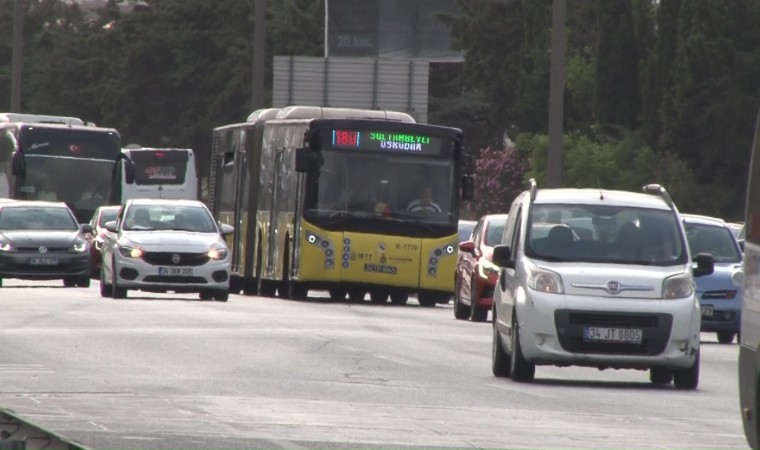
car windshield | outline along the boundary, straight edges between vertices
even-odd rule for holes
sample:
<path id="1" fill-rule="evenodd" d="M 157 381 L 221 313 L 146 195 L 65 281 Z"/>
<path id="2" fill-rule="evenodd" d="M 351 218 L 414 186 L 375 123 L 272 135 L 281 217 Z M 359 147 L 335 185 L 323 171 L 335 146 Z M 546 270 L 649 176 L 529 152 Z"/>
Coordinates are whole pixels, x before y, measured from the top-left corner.
<path id="1" fill-rule="evenodd" d="M 732 233 L 729 228 L 704 224 L 692 223 L 687 222 L 685 225 L 686 232 L 692 258 L 694 259 L 700 253 L 706 253 L 711 255 L 715 262 L 725 262 L 738 263 L 742 261 L 742 256 L 738 248 Z"/>
<path id="2" fill-rule="evenodd" d="M 49 207 L 28 206 L 30 207 L 9 207 L 0 209 L 0 230 L 44 230 L 67 231 L 74 231 L 78 230 L 78 225 L 67 208 L 50 206 Z"/>
<path id="3" fill-rule="evenodd" d="M 104 226 L 107 222 L 116 220 L 116 218 L 119 208 L 109 208 L 107 209 L 103 209 L 99 217 L 98 226 Z"/>
<path id="4" fill-rule="evenodd" d="M 206 233 L 214 233 L 218 231 L 210 214 L 205 208 L 198 206 L 158 204 L 156 205 L 132 205 L 126 213 L 124 230 L 144 231 L 151 230 L 173 230 Z"/>
<path id="5" fill-rule="evenodd" d="M 500 243 L 503 235 L 506 224 L 506 219 L 494 219 L 490 221 L 489 220 L 484 241 L 485 245 L 492 247 Z"/>
<path id="6" fill-rule="evenodd" d="M 688 258 L 678 222 L 672 211 L 655 209 L 614 206 L 534 204 L 531 210 L 528 225 L 526 251 L 529 256 L 550 261 L 576 261 L 652 265 L 686 264 Z"/>

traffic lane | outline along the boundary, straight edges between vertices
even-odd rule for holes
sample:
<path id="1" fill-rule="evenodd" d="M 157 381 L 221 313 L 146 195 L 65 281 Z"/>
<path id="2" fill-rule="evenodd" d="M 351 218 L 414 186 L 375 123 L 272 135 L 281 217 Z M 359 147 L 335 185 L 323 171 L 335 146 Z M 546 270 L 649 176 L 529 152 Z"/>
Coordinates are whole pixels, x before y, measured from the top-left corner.
<path id="1" fill-rule="evenodd" d="M 702 383 L 697 393 L 650 386 L 647 372 L 538 367 L 536 383 L 528 386 L 490 376 L 490 325 L 455 321 L 450 307 L 427 308 L 337 304 L 317 299 L 305 302 L 233 296 L 229 303 L 198 302 L 191 296 L 139 295 L 139 299 L 115 300 L 99 298 L 96 289 L 17 289 L 19 294 L 4 300 L 7 314 L 0 315 L 0 342 L 9 364 L 26 364 L 27 374 L 0 369 L 1 401 L 54 425 L 57 431 L 97 440 L 117 439 L 118 445 L 157 448 L 176 446 L 190 436 L 233 444 L 242 438 L 312 442 L 390 445 L 510 447 L 565 447 L 608 446 L 745 447 L 738 417 L 735 364 L 738 346 L 704 345 Z"/>

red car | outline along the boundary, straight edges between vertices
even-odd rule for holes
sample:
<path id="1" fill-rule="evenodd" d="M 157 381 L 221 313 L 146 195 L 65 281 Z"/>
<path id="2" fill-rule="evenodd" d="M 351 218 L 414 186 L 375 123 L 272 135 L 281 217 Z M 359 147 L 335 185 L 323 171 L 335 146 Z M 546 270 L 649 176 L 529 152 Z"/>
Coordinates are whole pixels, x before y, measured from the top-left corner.
<path id="1" fill-rule="evenodd" d="M 481 322 L 486 320 L 493 301 L 493 294 L 499 275 L 499 267 L 492 263 L 493 247 L 501 242 L 508 216 L 504 214 L 484 215 L 476 225 L 473 231 L 471 239 L 459 244 L 459 254 L 456 268 L 454 302 L 454 314 L 457 319 L 465 319 L 469 318 L 473 321 Z"/>
<path id="2" fill-rule="evenodd" d="M 100 247 L 103 242 L 104 236 L 110 232 L 104 228 L 105 223 L 116 219 L 120 206 L 102 206 L 97 208 L 90 222 L 93 229 L 93 234 L 89 236 L 90 243 L 91 265 L 91 271 L 92 277 L 99 277 L 101 262 L 101 258 Z"/>

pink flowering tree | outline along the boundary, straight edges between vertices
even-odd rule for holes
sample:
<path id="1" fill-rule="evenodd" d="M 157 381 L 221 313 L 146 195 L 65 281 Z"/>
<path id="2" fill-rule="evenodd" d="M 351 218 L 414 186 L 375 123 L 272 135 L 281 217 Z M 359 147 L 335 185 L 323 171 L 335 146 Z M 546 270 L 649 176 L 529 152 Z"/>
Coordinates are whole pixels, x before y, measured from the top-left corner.
<path id="1" fill-rule="evenodd" d="M 514 146 L 509 146 L 505 148 L 497 148 L 489 146 L 480 150 L 475 159 L 475 198 L 466 205 L 469 215 L 474 219 L 486 214 L 507 213 L 512 202 L 517 195 L 525 189 L 524 177 L 528 170 L 528 161 L 518 152 Z"/>

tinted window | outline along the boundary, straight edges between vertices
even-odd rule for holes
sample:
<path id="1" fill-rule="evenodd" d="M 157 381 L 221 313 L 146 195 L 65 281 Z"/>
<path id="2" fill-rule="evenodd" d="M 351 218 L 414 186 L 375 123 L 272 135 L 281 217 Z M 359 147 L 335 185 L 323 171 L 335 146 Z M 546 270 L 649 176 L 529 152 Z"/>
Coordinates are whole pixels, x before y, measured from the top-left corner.
<path id="1" fill-rule="evenodd" d="M 501 220 L 495 220 L 489 221 L 489 224 L 487 228 L 485 239 L 485 245 L 490 246 L 494 246 L 500 243 L 503 235 L 506 224 L 506 219 Z"/>
<path id="2" fill-rule="evenodd" d="M 712 255 L 715 262 L 737 262 L 741 261 L 742 256 L 739 251 L 732 233 L 728 228 L 718 226 L 690 223 L 686 223 L 685 227 L 692 258 L 696 258 L 697 254 L 702 253 L 706 253 Z"/>
<path id="3" fill-rule="evenodd" d="M 9 207 L 0 209 L 0 230 L 78 230 L 78 226 L 68 209 L 61 207 L 42 207 L 30 206 L 28 207 Z"/>
<path id="4" fill-rule="evenodd" d="M 142 185 L 183 184 L 185 181 L 189 156 L 186 151 L 174 150 L 143 150 L 131 152 L 131 158 L 135 165 L 135 184 Z"/>
<path id="5" fill-rule="evenodd" d="M 95 158 L 115 161 L 120 155 L 120 137 L 116 132 L 102 129 L 87 130 L 66 128 L 50 128 L 28 125 L 23 128 L 19 140 L 21 150 L 26 154 L 73 157 L 74 158 Z"/>
<path id="6" fill-rule="evenodd" d="M 466 223 L 468 222 L 462 223 L 460 221 L 459 228 L 459 242 L 463 242 L 469 240 L 472 234 L 473 230 L 475 226 L 475 223 Z"/>

